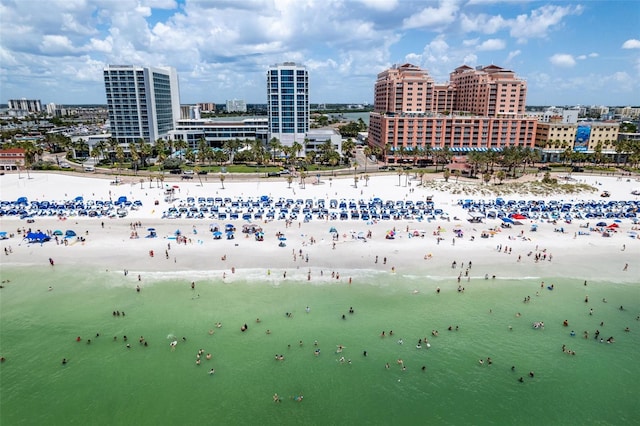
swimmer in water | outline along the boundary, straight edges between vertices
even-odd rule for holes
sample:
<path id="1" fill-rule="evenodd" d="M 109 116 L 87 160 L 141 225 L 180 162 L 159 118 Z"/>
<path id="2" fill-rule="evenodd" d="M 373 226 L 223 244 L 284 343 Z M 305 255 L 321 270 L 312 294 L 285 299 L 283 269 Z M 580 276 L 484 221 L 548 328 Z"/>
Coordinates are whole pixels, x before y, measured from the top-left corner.
<path id="1" fill-rule="evenodd" d="M 210 375 L 211 375 L 215 374 L 215 370 L 213 368 L 207 373 Z"/>

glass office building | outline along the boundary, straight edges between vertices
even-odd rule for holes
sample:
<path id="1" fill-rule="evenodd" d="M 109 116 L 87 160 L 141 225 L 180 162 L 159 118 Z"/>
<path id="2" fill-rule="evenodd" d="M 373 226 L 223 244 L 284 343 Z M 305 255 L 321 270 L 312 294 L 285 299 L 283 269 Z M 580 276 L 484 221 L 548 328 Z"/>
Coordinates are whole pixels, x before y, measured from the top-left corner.
<path id="1" fill-rule="evenodd" d="M 269 138 L 277 137 L 283 146 L 291 146 L 294 141 L 303 144 L 305 136 L 309 129 L 309 96 L 308 73 L 306 67 L 292 62 L 286 62 L 282 64 L 277 64 L 270 67 L 267 74 L 267 99 L 269 126 Z"/>
<path id="2" fill-rule="evenodd" d="M 177 73 L 174 68 L 166 68 L 140 67 L 128 65 L 109 65 L 104 70 L 104 78 L 109 118 L 112 137 L 116 139 L 119 144 L 126 144 L 144 139 L 149 144 L 160 138 L 166 139 L 170 131 L 174 129 L 175 123 L 180 117 L 180 108 L 179 89 Z"/>

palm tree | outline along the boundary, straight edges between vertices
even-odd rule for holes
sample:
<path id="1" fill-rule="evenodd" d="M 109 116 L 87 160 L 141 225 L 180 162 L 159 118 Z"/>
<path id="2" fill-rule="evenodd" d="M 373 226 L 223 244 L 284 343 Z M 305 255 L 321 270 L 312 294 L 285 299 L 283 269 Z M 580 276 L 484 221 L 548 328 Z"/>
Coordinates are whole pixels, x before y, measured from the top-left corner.
<path id="1" fill-rule="evenodd" d="M 461 172 L 460 169 L 455 169 L 453 173 L 456 179 L 456 183 L 458 183 L 459 177 L 461 176 Z"/>
<path id="2" fill-rule="evenodd" d="M 503 181 L 506 177 L 506 173 L 503 170 L 499 170 L 496 174 L 496 178 L 498 179 L 500 185 Z"/>
<path id="3" fill-rule="evenodd" d="M 293 181 L 293 177 L 290 175 L 288 175 L 286 181 L 287 179 L 288 187 L 289 188 L 291 188 L 291 185 Z"/>
<path id="4" fill-rule="evenodd" d="M 277 137 L 272 137 L 269 142 L 268 144 L 270 149 L 273 153 L 272 157 L 272 161 L 275 163 L 276 156 L 276 152 L 278 152 L 282 147 L 281 143 L 280 142 Z"/>
<path id="5" fill-rule="evenodd" d="M 451 172 L 449 168 L 444 168 L 443 175 L 443 179 L 444 177 L 445 182 L 447 182 L 451 175 Z"/>
<path id="6" fill-rule="evenodd" d="M 194 167 L 194 172 L 198 177 L 198 181 L 199 179 L 200 186 L 203 186 L 201 176 L 202 176 L 200 172 L 201 168 L 197 165 L 195 166 Z"/>
<path id="7" fill-rule="evenodd" d="M 179 139 L 174 142 L 174 148 L 180 152 L 180 159 L 184 161 L 184 157 L 185 151 L 188 147 L 188 145 L 187 141 L 180 139 Z"/>
<path id="8" fill-rule="evenodd" d="M 300 171 L 300 176 L 302 187 L 302 189 L 304 189 L 306 188 L 306 184 L 305 180 L 307 176 L 307 173 L 304 171 Z"/>
<path id="9" fill-rule="evenodd" d="M 123 148 L 119 145 L 116 148 L 115 155 L 117 162 L 117 171 L 120 172 L 121 167 L 124 162 L 125 156 Z"/>
<path id="10" fill-rule="evenodd" d="M 489 183 L 491 179 L 492 175 L 491 173 L 487 172 L 486 171 L 483 175 L 483 181 L 485 185 Z"/>
<path id="11" fill-rule="evenodd" d="M 354 176 L 354 186 L 357 190 L 357 185 L 359 178 L 358 176 Z"/>
<path id="12" fill-rule="evenodd" d="M 368 182 L 370 178 L 371 177 L 367 174 L 366 173 L 363 177 L 365 181 L 365 186 L 368 187 Z"/>
<path id="13" fill-rule="evenodd" d="M 368 158 L 372 155 L 372 151 L 370 147 L 369 146 L 365 146 L 363 149 L 364 158 L 365 158 L 364 167 L 364 171 L 366 174 L 367 168 Z"/>
<path id="14" fill-rule="evenodd" d="M 351 138 L 346 139 L 342 144 L 342 152 L 343 156 L 350 158 L 355 147 L 355 144 Z"/>
<path id="15" fill-rule="evenodd" d="M 219 177 L 222 187 L 222 189 L 225 189 L 224 184 L 225 178 L 226 178 L 224 174 L 220 174 Z"/>
<path id="16" fill-rule="evenodd" d="M 403 173 L 402 171 L 398 171 L 398 177 L 399 181 L 398 186 L 401 186 L 401 178 Z"/>
<path id="17" fill-rule="evenodd" d="M 295 141 L 294 141 L 291 147 L 291 151 L 295 156 L 297 159 L 300 155 L 300 153 L 303 149 L 304 148 L 299 142 Z"/>
<path id="18" fill-rule="evenodd" d="M 134 173 L 137 174 L 138 164 L 139 158 L 138 152 L 136 148 L 136 144 L 132 142 L 130 143 L 129 144 L 129 148 L 132 164 L 134 168 Z"/>

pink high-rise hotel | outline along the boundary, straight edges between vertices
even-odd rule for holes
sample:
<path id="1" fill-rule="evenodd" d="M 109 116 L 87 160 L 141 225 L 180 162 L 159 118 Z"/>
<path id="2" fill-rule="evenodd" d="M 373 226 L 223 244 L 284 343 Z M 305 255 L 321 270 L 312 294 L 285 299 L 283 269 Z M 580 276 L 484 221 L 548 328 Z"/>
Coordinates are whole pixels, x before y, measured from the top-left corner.
<path id="1" fill-rule="evenodd" d="M 393 158 L 400 150 L 413 157 L 426 148 L 435 150 L 447 147 L 453 152 L 499 150 L 507 146 L 534 147 L 537 119 L 524 116 L 526 99 L 526 82 L 516 76 L 514 72 L 494 65 L 472 68 L 464 65 L 457 68 L 450 74 L 450 82 L 443 84 L 436 83 L 426 71 L 409 63 L 383 71 L 378 76 L 375 86 L 374 112 L 370 114 L 369 144 L 381 148 Z"/>

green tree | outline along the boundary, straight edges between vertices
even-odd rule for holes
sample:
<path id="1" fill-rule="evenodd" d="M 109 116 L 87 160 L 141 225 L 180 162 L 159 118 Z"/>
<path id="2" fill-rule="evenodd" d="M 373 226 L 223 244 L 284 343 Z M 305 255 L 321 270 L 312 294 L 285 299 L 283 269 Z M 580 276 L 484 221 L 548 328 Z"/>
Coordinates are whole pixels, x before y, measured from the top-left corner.
<path id="1" fill-rule="evenodd" d="M 268 145 L 272 153 L 272 161 L 275 163 L 276 156 L 277 152 L 281 151 L 282 146 L 278 138 L 274 137 L 272 137 L 269 141 Z"/>
<path id="2" fill-rule="evenodd" d="M 451 175 L 451 172 L 449 168 L 445 168 L 443 172 L 443 177 L 446 183 L 449 179 Z"/>
<path id="3" fill-rule="evenodd" d="M 225 175 L 221 173 L 219 176 L 219 179 L 221 183 L 222 189 L 225 189 L 224 184 L 225 179 L 226 179 Z"/>

